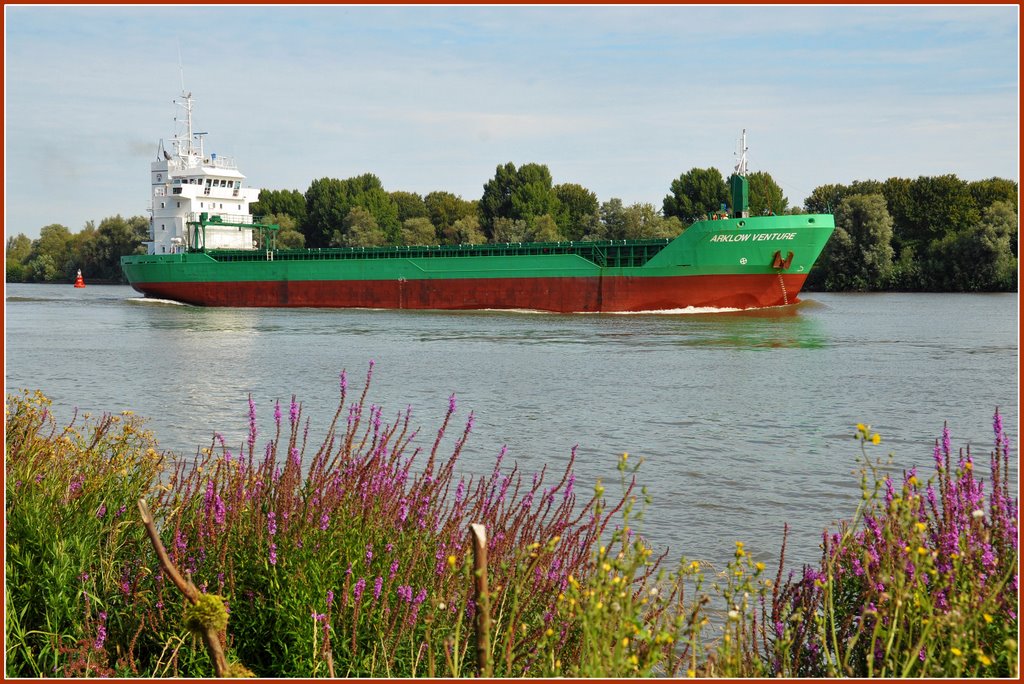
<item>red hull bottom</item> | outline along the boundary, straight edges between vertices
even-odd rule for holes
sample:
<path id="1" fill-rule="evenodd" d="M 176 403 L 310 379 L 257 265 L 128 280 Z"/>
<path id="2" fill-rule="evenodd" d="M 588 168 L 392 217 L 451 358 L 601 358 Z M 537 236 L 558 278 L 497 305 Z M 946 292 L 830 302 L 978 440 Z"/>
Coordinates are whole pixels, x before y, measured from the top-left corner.
<path id="1" fill-rule="evenodd" d="M 794 304 L 806 278 L 805 274 L 764 274 L 760 275 L 714 275 L 677 277 L 511 278 L 389 281 L 270 281 L 134 283 L 133 287 L 148 297 L 174 300 L 195 305 L 237 307 L 309 307 L 409 309 L 519 309 L 558 312 L 628 312 L 670 310 L 691 307 L 735 308 L 742 309 Z"/>

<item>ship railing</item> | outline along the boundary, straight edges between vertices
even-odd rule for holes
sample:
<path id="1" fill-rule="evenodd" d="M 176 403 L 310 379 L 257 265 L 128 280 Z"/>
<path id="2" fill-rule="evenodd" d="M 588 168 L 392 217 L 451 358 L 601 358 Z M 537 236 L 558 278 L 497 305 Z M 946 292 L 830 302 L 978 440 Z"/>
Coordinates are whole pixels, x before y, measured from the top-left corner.
<path id="1" fill-rule="evenodd" d="M 210 225 L 209 219 L 215 216 L 219 218 L 221 223 L 225 223 L 229 224 L 236 223 L 248 224 L 253 223 L 261 223 L 257 220 L 254 220 L 252 216 L 241 214 L 231 214 L 209 210 L 204 212 L 190 212 L 187 216 L 186 221 L 192 223 L 200 222 L 200 213 L 208 213 L 208 225 Z M 212 225 L 216 225 L 215 221 Z"/>
<path id="2" fill-rule="evenodd" d="M 309 248 L 290 250 L 281 249 L 274 251 L 273 259 L 278 261 L 301 260 L 347 260 L 409 258 L 413 259 L 436 258 L 575 255 L 588 260 L 602 267 L 638 267 L 643 265 L 670 243 L 669 239 L 583 242 L 578 241 L 541 243 L 499 243 L 451 245 L 326 248 Z M 219 261 L 244 261 L 267 260 L 267 255 L 249 250 L 211 250 L 210 255 Z"/>

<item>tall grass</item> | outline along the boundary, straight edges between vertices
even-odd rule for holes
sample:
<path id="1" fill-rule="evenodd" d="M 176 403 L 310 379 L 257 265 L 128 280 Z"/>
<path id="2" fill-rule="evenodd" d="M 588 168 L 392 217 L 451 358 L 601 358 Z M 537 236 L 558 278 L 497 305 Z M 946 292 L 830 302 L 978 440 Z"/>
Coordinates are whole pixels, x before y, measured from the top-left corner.
<path id="1" fill-rule="evenodd" d="M 108 416 L 59 429 L 41 394 L 9 395 L 6 408 L 7 446 L 7 676 L 210 676 L 214 667 L 200 640 L 189 631 L 190 605 L 164 575 L 134 511 L 135 501 L 146 499 L 172 563 L 205 594 L 222 597 L 230 616 L 220 635 L 230 661 L 260 676 L 456 677 L 478 674 L 470 522 L 487 528 L 491 667 L 495 677 L 1016 675 L 1016 506 L 1008 487 L 1009 445 L 998 418 L 990 482 L 983 484 L 967 451 L 954 462 L 947 433 L 935 452 L 936 479 L 925 484 L 910 470 L 897 486 L 866 457 L 874 435 L 861 425 L 864 498 L 854 516 L 837 532 L 824 534 L 822 563 L 782 579 L 783 554 L 774 578 L 737 541 L 733 558 L 719 573 L 684 558 L 670 569 L 639 533 L 649 497 L 636 479 L 641 460 L 622 455 L 614 497 L 600 480 L 581 492 L 574 473 L 575 448 L 561 472 L 522 474 L 501 449 L 488 476 L 459 476 L 458 460 L 473 430 L 473 413 L 456 423 L 457 399 L 450 397 L 436 433 L 419 436 L 410 409 L 389 415 L 367 400 L 374 364 L 362 388 L 353 394 L 342 371 L 337 409 L 319 444 L 309 443 L 310 426 L 297 399 L 263 408 L 272 418 L 261 424 L 257 405 L 250 399 L 247 437 L 235 448 L 218 435 L 193 458 L 165 457 L 134 415 Z"/>
<path id="2" fill-rule="evenodd" d="M 868 448 L 880 442 L 880 436 L 861 424 L 855 433 L 862 447 L 862 501 L 853 518 L 822 538 L 822 558 L 818 567 L 805 567 L 800 577 L 791 579 L 773 597 L 761 659 L 766 673 L 780 676 L 923 677 L 1017 677 L 1018 582 L 1017 501 L 1010 494 L 1008 477 L 1010 446 L 997 410 L 994 420 L 995 446 L 990 457 L 988 482 L 983 482 L 969 448 L 953 453 L 948 426 L 935 445 L 932 477 L 925 482 L 914 467 L 897 480 L 881 474 L 880 463 L 868 457 Z"/>

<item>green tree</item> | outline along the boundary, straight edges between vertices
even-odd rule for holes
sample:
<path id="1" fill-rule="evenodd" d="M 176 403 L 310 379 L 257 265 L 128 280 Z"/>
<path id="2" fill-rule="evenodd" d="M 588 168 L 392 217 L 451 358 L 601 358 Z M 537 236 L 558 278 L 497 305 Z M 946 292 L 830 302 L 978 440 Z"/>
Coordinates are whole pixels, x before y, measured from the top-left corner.
<path id="1" fill-rule="evenodd" d="M 529 242 L 529 228 L 524 220 L 505 217 L 498 217 L 494 219 L 492 231 L 492 241 L 495 243 L 516 243 Z"/>
<path id="2" fill-rule="evenodd" d="M 286 215 L 296 220 L 296 230 L 305 222 L 307 207 L 306 197 L 298 190 L 272 190 L 264 189 L 260 191 L 258 201 L 252 204 L 250 208 L 251 214 L 255 217 L 263 217 L 268 222 L 271 215 L 279 217 Z"/>
<path id="3" fill-rule="evenodd" d="M 100 278 L 111 280 L 124 280 L 120 265 L 120 256 L 145 253 L 143 242 L 148 236 L 148 218 L 137 216 L 126 219 L 118 215 L 102 219 L 90 243 L 90 258 L 94 276 Z"/>
<path id="4" fill-rule="evenodd" d="M 554 189 L 550 172 L 546 165 L 532 163 L 524 164 L 517 169 L 512 162 L 496 167 L 495 176 L 484 185 L 484 192 L 479 204 L 481 217 L 485 232 L 490 231 L 491 237 L 495 235 L 497 219 L 521 220 L 530 228 L 539 217 L 546 215 L 556 216 L 559 212 L 559 201 Z M 507 224 L 503 224 L 503 229 L 507 228 Z"/>
<path id="5" fill-rule="evenodd" d="M 682 222 L 675 216 L 665 218 L 660 215 L 651 203 L 638 203 L 630 206 L 623 211 L 624 222 L 623 229 L 624 239 L 674 238 L 682 231 Z"/>
<path id="6" fill-rule="evenodd" d="M 913 202 L 910 192 L 912 181 L 906 178 L 891 177 L 882 184 L 881 192 L 886 199 L 887 207 L 893 220 L 893 230 L 894 234 L 893 245 L 897 255 L 902 255 L 906 239 L 906 230 L 911 221 L 913 213 Z"/>
<path id="7" fill-rule="evenodd" d="M 22 233 L 20 233 L 16 236 L 12 236 L 7 239 L 6 244 L 5 258 L 9 260 L 13 259 L 22 264 L 27 261 L 32 249 L 32 240 Z"/>
<path id="8" fill-rule="evenodd" d="M 722 174 L 714 167 L 705 169 L 694 168 L 672 181 L 669 194 L 663 199 L 663 215 L 667 217 L 674 216 L 680 219 L 683 225 L 688 225 L 704 217 L 707 213 L 719 210 L 723 204 L 729 204 L 729 190 Z"/>
<path id="9" fill-rule="evenodd" d="M 804 200 L 804 207 L 808 213 L 815 214 L 830 214 L 834 212 L 842 200 L 849 192 L 848 187 L 840 184 L 826 184 L 815 188 L 809 197 Z"/>
<path id="10" fill-rule="evenodd" d="M 398 220 L 404 225 L 407 220 L 414 218 L 429 218 L 430 215 L 426 204 L 424 198 L 417 193 L 402 191 L 394 191 L 389 193 L 397 208 Z"/>
<path id="11" fill-rule="evenodd" d="M 26 266 L 32 249 L 32 240 L 22 233 L 9 237 L 6 242 L 5 259 L 5 281 L 10 282 L 24 282 L 27 276 Z"/>
<path id="12" fill-rule="evenodd" d="M 518 182 L 518 174 L 514 163 L 509 162 L 504 165 L 497 165 L 494 177 L 484 184 L 483 193 L 479 203 L 479 209 L 483 228 L 485 233 L 493 235 L 493 228 L 495 220 L 501 218 L 511 219 L 513 215 L 512 202 L 512 195 Z"/>
<path id="13" fill-rule="evenodd" d="M 384 236 L 385 244 L 398 244 L 401 240 L 401 232 L 402 224 L 399 219 L 398 212 L 398 206 L 388 193 L 381 187 L 370 187 L 355 194 L 353 198 L 353 206 L 363 207 L 373 216 Z M 379 185 L 380 181 L 373 176 Z"/>
<path id="14" fill-rule="evenodd" d="M 608 240 L 620 240 L 626 238 L 627 220 L 623 204 L 620 198 L 613 198 L 602 203 L 599 211 L 601 223 L 597 232 L 593 236 L 589 236 L 585 239 Z"/>
<path id="15" fill-rule="evenodd" d="M 465 200 L 453 193 L 441 191 L 435 191 L 426 195 L 424 202 L 427 209 L 427 215 L 431 222 L 443 236 L 458 220 L 471 216 L 477 217 L 477 207 L 475 202 Z"/>
<path id="16" fill-rule="evenodd" d="M 547 214 L 535 218 L 533 224 L 528 232 L 527 237 L 530 242 L 558 242 L 562 240 L 562 236 L 557 223 L 551 215 Z"/>
<path id="17" fill-rule="evenodd" d="M 554 185 L 554 190 L 559 206 L 559 211 L 555 218 L 562 236 L 567 240 L 579 240 L 586 234 L 593 231 L 596 224 L 599 220 L 599 203 L 595 193 L 578 184 L 570 183 Z"/>
<path id="18" fill-rule="evenodd" d="M 478 216 L 474 213 L 466 216 L 457 220 L 442 232 L 445 244 L 482 244 L 487 241 L 486 237 L 480 225 Z"/>
<path id="19" fill-rule="evenodd" d="M 332 236 L 331 246 L 354 247 L 375 247 L 387 244 L 387 237 L 380 227 L 372 213 L 366 207 L 354 206 L 343 221 L 341 230 L 336 231 Z"/>
<path id="20" fill-rule="evenodd" d="M 33 282 L 53 282 L 62 278 L 63 272 L 57 265 L 53 257 L 49 254 L 38 254 L 30 259 L 25 267 L 26 279 Z"/>
<path id="21" fill-rule="evenodd" d="M 372 174 L 368 173 L 344 180 L 325 178 L 314 181 L 306 193 L 307 217 L 303 232 L 310 247 L 322 247 L 331 243 L 336 233 L 345 235 L 344 221 L 354 207 L 362 207 L 372 216 L 388 242 L 395 243 L 399 242 L 401 225 L 398 219 L 398 205 L 384 189 L 379 178 Z"/>
<path id="22" fill-rule="evenodd" d="M 996 202 L 1008 202 L 1016 209 L 1018 201 L 1018 184 L 1011 180 L 994 177 L 992 178 L 968 183 L 968 189 L 974 199 L 979 210 L 984 211 Z"/>
<path id="23" fill-rule="evenodd" d="M 286 213 L 280 214 L 270 214 L 263 217 L 264 222 L 270 224 L 275 224 L 279 226 L 276 237 L 276 248 L 285 250 L 300 249 L 305 248 L 305 237 L 298 229 L 299 223 L 297 219 L 291 215 Z"/>
<path id="24" fill-rule="evenodd" d="M 60 224 L 50 224 L 40 229 L 40 237 L 33 241 L 27 268 L 29 280 L 40 282 L 50 282 L 66 278 L 73 273 L 74 264 L 70 252 L 71 234 L 68 228 Z"/>
<path id="25" fill-rule="evenodd" d="M 309 247 L 324 247 L 329 245 L 335 232 L 339 232 L 343 221 L 350 208 L 346 200 L 345 186 L 341 180 L 327 177 L 313 181 L 304 196 L 306 203 L 306 220 L 302 229 Z"/>
<path id="26" fill-rule="evenodd" d="M 977 204 L 966 183 L 951 173 L 943 176 L 927 177 L 921 176 L 910 184 L 910 197 L 913 208 L 908 224 L 905 228 L 903 242 L 925 246 L 930 242 L 942 239 L 946 234 L 959 232 L 976 224 L 981 217 Z"/>
<path id="27" fill-rule="evenodd" d="M 428 218 L 424 217 L 414 217 L 405 220 L 403 224 L 402 233 L 402 242 L 406 245 L 433 245 L 437 244 L 437 233 L 435 228 Z"/>
<path id="28" fill-rule="evenodd" d="M 879 289 L 884 286 L 892 268 L 893 251 L 892 244 L 892 220 L 887 210 L 884 196 L 880 194 L 867 195 L 852 195 L 842 200 L 835 212 L 836 228 L 821 256 L 820 273 L 828 290 L 846 290 L 865 291 Z"/>
<path id="29" fill-rule="evenodd" d="M 782 188 L 777 184 L 768 172 L 758 171 L 747 175 L 749 194 L 749 206 L 750 214 L 755 216 L 769 213 L 777 215 L 783 215 L 787 213 L 788 199 L 784 196 Z"/>
<path id="30" fill-rule="evenodd" d="M 975 292 L 992 291 L 1012 291 L 1017 289 L 1017 270 L 1018 262 L 1012 251 L 1011 238 L 1016 236 L 1018 228 L 1018 217 L 1013 203 L 1004 200 L 995 202 L 986 209 L 978 223 L 965 229 L 949 234 L 931 244 L 929 248 L 928 271 L 925 275 L 925 281 L 931 291 Z"/>

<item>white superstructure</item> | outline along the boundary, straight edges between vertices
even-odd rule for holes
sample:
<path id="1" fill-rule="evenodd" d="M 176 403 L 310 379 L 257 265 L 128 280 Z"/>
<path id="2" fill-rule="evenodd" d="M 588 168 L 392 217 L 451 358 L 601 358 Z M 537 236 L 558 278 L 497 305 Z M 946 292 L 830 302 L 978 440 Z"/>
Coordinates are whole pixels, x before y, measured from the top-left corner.
<path id="1" fill-rule="evenodd" d="M 184 122 L 175 117 L 180 127 L 171 140 L 172 150 L 168 151 L 161 139 L 157 151 L 157 159 L 151 163 L 150 240 L 146 243 L 149 254 L 160 254 L 184 251 L 186 247 L 204 246 L 209 249 L 254 249 L 253 228 L 232 226 L 205 226 L 205 245 L 192 245 L 195 238 L 186 228 L 186 222 L 197 221 L 202 213 L 221 217 L 224 223 L 248 224 L 253 222 L 249 206 L 258 199 L 259 189 L 241 186 L 246 177 L 239 172 L 233 160 L 204 152 L 204 132 L 194 132 L 192 119 L 193 101 L 191 92 L 182 92 L 181 101 L 174 101 L 185 110 Z"/>

